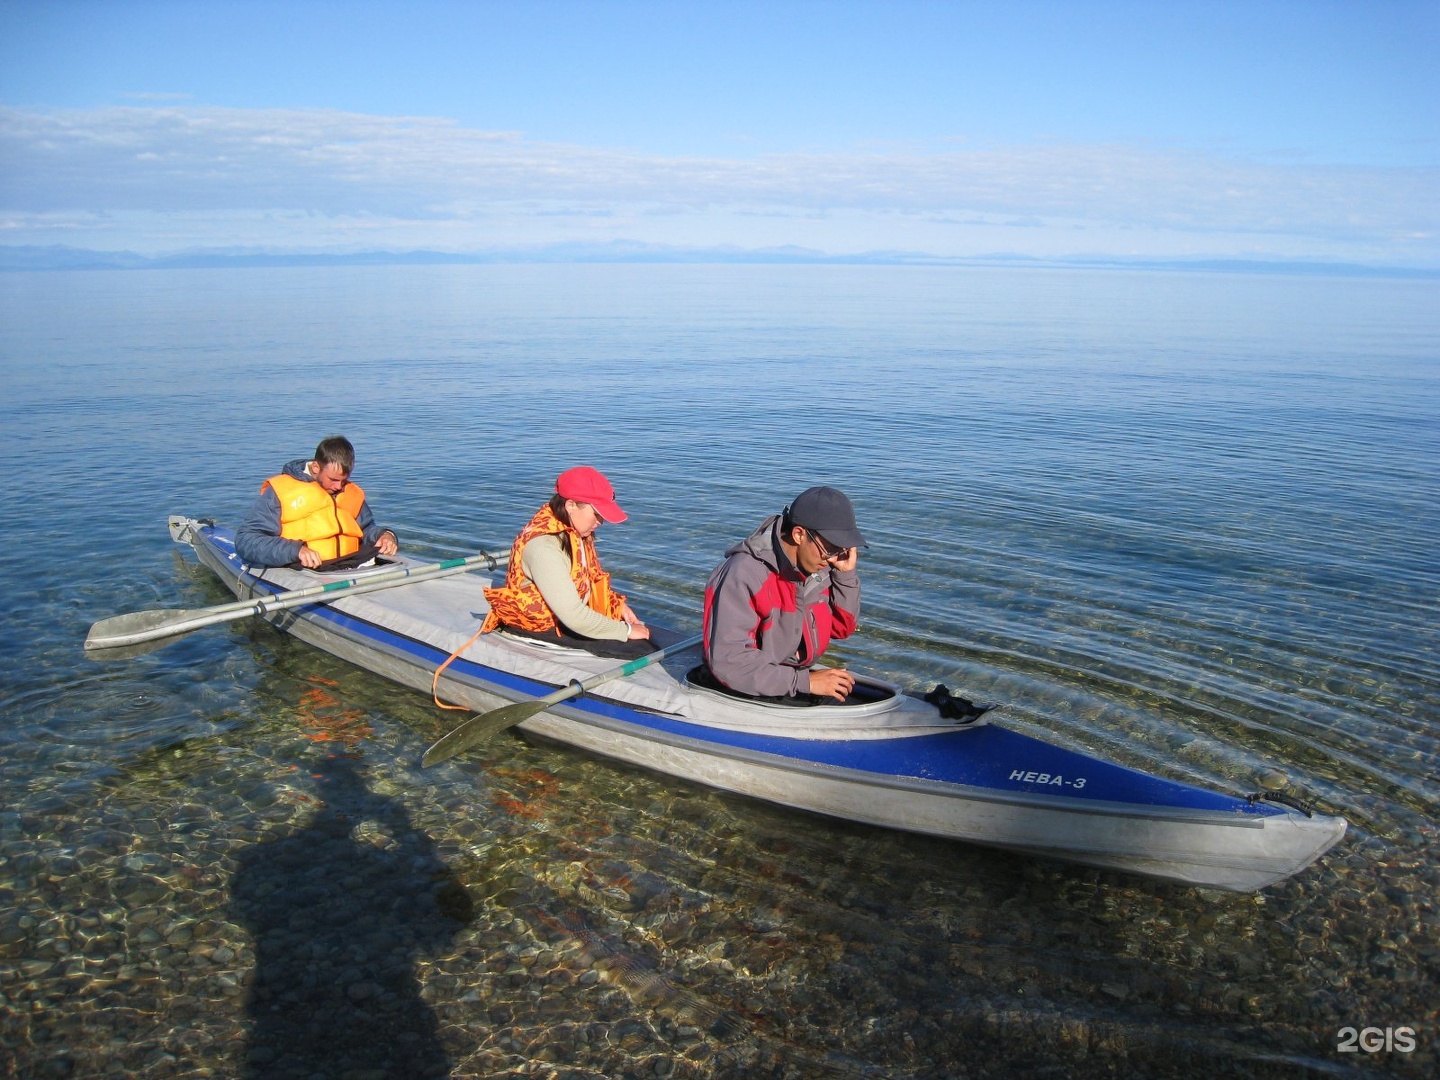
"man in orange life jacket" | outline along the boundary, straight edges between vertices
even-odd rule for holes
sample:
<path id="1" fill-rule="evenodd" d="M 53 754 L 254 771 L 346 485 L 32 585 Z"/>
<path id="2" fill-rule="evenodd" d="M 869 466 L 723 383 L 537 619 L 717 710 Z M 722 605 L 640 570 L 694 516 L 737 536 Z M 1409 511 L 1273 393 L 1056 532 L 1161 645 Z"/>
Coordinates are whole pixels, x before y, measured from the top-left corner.
<path id="1" fill-rule="evenodd" d="M 380 555 L 394 555 L 399 548 L 394 531 L 375 524 L 362 489 L 348 480 L 354 465 L 354 447 L 345 437 L 336 435 L 320 441 L 312 460 L 299 459 L 289 462 L 281 473 L 266 480 L 248 514 L 235 534 L 235 545 L 238 556 L 251 567 L 298 565 L 312 569 L 327 561 L 355 554 L 365 545 L 372 545 Z"/>

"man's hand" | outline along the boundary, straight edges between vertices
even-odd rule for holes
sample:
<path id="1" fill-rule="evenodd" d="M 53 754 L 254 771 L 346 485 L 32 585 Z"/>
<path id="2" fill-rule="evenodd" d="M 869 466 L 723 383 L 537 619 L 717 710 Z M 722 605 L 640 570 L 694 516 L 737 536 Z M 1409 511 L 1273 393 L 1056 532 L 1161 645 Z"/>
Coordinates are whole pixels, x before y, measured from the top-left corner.
<path id="1" fill-rule="evenodd" d="M 809 692 L 815 696 L 830 697 L 842 702 L 848 696 L 855 682 L 854 676 L 849 672 L 841 668 L 826 668 L 809 672 Z"/>
<path id="2" fill-rule="evenodd" d="M 297 557 L 303 567 L 313 569 L 319 566 L 323 560 L 318 552 L 315 551 L 308 546 L 302 544 Z"/>
<path id="3" fill-rule="evenodd" d="M 386 556 L 392 556 L 396 554 L 398 550 L 398 544 L 395 535 L 388 531 L 382 533 L 376 542 L 376 548 L 379 554 Z"/>

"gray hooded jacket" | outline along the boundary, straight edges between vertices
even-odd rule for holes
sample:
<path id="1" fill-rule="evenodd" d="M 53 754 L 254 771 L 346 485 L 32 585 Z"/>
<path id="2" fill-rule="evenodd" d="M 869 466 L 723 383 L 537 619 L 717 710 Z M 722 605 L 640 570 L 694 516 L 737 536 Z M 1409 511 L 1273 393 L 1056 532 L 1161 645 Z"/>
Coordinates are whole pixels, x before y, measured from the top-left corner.
<path id="1" fill-rule="evenodd" d="M 809 669 L 821 658 L 831 640 L 847 638 L 856 628 L 860 603 L 859 574 L 827 566 L 806 578 L 781 547 L 781 516 L 775 514 L 745 540 L 729 550 L 706 584 L 704 624 L 704 655 L 712 674 L 730 689 L 754 696 L 789 696 L 809 693 Z"/>

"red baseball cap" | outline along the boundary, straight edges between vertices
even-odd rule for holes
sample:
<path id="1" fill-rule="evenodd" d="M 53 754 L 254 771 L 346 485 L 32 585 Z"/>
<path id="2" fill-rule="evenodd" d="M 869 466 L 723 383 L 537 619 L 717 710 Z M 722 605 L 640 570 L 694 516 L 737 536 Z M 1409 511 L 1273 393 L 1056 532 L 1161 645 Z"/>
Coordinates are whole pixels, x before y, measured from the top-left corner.
<path id="1" fill-rule="evenodd" d="M 627 515 L 615 501 L 613 487 L 603 474 L 590 466 L 579 466 L 562 472 L 556 480 L 556 492 L 564 498 L 593 506 L 602 519 L 609 523 L 620 523 L 627 520 Z"/>

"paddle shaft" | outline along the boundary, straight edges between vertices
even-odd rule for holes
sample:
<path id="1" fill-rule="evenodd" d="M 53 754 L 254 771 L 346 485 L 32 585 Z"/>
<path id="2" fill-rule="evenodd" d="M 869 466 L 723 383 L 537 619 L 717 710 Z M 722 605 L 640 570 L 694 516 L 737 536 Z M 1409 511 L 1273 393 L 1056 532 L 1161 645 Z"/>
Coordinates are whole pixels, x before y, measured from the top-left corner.
<path id="1" fill-rule="evenodd" d="M 531 704 L 544 703 L 544 708 L 535 710 L 540 713 L 552 705 L 587 692 L 597 686 L 635 673 L 667 656 L 701 644 L 703 636 L 697 635 L 666 648 L 652 652 L 629 662 L 618 668 L 595 675 L 583 681 L 573 681 L 566 687 Z"/>
<path id="2" fill-rule="evenodd" d="M 254 616 L 261 616 L 298 606 L 377 591 L 423 580 L 430 580 L 464 572 L 482 565 L 492 570 L 509 562 L 509 554 L 497 556 L 481 553 L 470 557 L 411 567 L 399 568 L 279 593 L 269 597 L 240 600 L 204 609 L 147 611 L 118 616 L 95 623 L 84 641 L 86 649 L 100 649 L 130 646 L 186 633 L 208 626 Z"/>
<path id="3" fill-rule="evenodd" d="M 582 681 L 572 681 L 569 685 L 539 699 L 514 703 L 470 718 L 432 745 L 422 757 L 422 765 L 427 767 L 449 759 L 476 744 L 488 740 L 501 732 L 549 709 L 554 705 L 578 696 L 604 683 L 629 676 L 659 661 L 668 655 L 679 653 L 702 643 L 703 637 L 698 635 L 645 655 L 614 669 L 594 675 Z"/>

